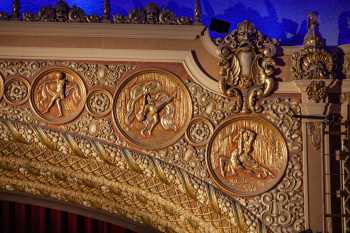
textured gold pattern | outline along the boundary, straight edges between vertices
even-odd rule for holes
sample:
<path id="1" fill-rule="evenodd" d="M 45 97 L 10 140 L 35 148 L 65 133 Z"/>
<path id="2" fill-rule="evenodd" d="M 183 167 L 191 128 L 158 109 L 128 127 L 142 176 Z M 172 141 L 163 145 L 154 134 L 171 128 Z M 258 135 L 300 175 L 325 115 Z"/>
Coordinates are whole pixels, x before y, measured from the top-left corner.
<path id="1" fill-rule="evenodd" d="M 250 116 L 244 116 L 231 119 L 225 122 L 217 129 L 208 146 L 208 154 L 207 161 L 211 174 L 220 187 L 229 192 L 242 196 L 247 196 L 256 195 L 267 191 L 277 184 L 283 175 L 287 165 L 288 157 L 288 152 L 286 143 L 280 132 L 269 122 L 261 118 Z"/>
<path id="2" fill-rule="evenodd" d="M 192 108 L 191 99 L 186 88 L 180 80 L 172 74 L 161 71 L 145 71 L 136 74 L 124 82 L 120 90 L 117 94 L 113 108 L 114 112 L 114 118 L 117 126 L 128 140 L 137 145 L 147 148 L 161 148 L 170 145 L 180 138 L 184 134 L 192 114 L 191 111 Z"/>
<path id="3" fill-rule="evenodd" d="M 0 101 L 2 99 L 4 92 L 4 80 L 2 75 L 1 74 L 0 72 Z"/>
<path id="4" fill-rule="evenodd" d="M 61 133 L 31 125 L 21 124 L 1 119 L 0 124 L 1 133 L 0 138 L 1 149 L 0 164 L 0 184 L 2 188 L 11 191 L 19 191 L 80 204 L 91 208 L 102 209 L 115 214 L 119 214 L 140 222 L 144 222 L 161 230 L 161 231 L 169 232 L 163 228 L 167 226 L 178 232 L 265 232 L 264 227 L 248 212 L 237 203 L 222 195 L 209 184 L 199 180 L 181 169 L 144 155 L 88 138 L 84 138 L 67 133 Z"/>
<path id="5" fill-rule="evenodd" d="M 73 120 L 80 114 L 84 107 L 86 96 L 86 90 L 85 85 L 79 75 L 71 70 L 64 68 L 51 68 L 39 74 L 32 84 L 31 95 L 31 104 L 36 114 L 44 121 L 54 124 L 62 124 Z"/>
<path id="6" fill-rule="evenodd" d="M 247 219 L 248 232 L 256 232 L 255 224 L 260 220 L 273 232 L 296 232 L 304 229 L 304 203 L 302 178 L 301 135 L 300 121 L 290 116 L 300 113 L 300 103 L 294 99 L 273 97 L 260 101 L 264 111 L 258 116 L 267 119 L 280 130 L 288 145 L 289 159 L 285 175 L 274 188 L 260 195 L 248 197 L 227 196 L 213 187 L 206 165 L 206 149 L 204 143 L 223 122 L 237 116 L 234 112 L 234 104 L 231 99 L 211 92 L 191 81 L 182 81 L 163 71 L 154 71 L 162 73 L 162 78 L 176 84 L 177 93 L 184 92 L 192 104 L 188 107 L 186 123 L 181 134 L 172 130 L 178 137 L 172 144 L 161 149 L 149 149 L 137 146 L 139 153 L 131 152 L 133 148 L 116 127 L 111 113 L 100 117 L 95 116 L 89 112 L 86 98 L 84 110 L 73 121 L 58 125 L 48 124 L 46 129 L 37 126 L 43 125 L 43 120 L 37 117 L 28 102 L 20 106 L 14 106 L 4 99 L 0 103 L 0 117 L 4 123 L 0 127 L 0 146 L 2 153 L 10 149 L 12 155 L 24 160 L 22 168 L 27 168 L 25 164 L 34 163 L 43 168 L 42 175 L 50 172 L 56 176 L 55 181 L 41 180 L 33 177 L 13 179 L 1 174 L 0 179 L 5 189 L 29 193 L 43 197 L 50 196 L 57 199 L 88 206 L 94 209 L 102 209 L 155 227 L 164 232 L 244 232 L 247 230 L 237 230 L 236 223 L 240 221 L 236 217 L 237 206 L 239 206 Z M 41 72 L 58 66 L 69 69 L 77 73 L 86 85 L 86 90 L 89 95 L 96 90 L 104 90 L 114 94 L 114 103 L 127 86 L 138 80 L 128 72 L 138 68 L 138 65 L 122 64 L 84 63 L 65 61 L 13 61 L 0 61 L 0 70 L 6 83 L 13 75 L 21 75 L 31 83 Z M 104 179 L 91 189 L 91 180 L 80 181 L 74 174 L 80 174 L 85 177 L 87 169 L 93 169 L 101 169 L 88 174 L 95 179 L 103 179 L 105 173 L 111 185 L 107 187 Z M 205 200 L 199 204 L 194 204 L 192 196 L 179 196 L 178 191 L 168 193 L 174 184 L 182 195 L 193 188 L 197 189 L 203 185 L 208 188 L 198 189 L 198 200 Z M 177 178 L 161 184 L 164 190 L 145 182 L 151 182 L 150 174 L 154 174 L 161 180 L 158 175 Z M 116 188 L 115 174 L 119 173 L 118 168 L 126 178 L 133 177 L 131 183 L 122 183 Z M 183 214 L 181 205 L 186 209 L 197 205 L 198 215 L 205 223 L 199 221 L 192 213 Z M 62 169 L 63 163 L 68 163 L 75 168 L 67 173 L 52 173 Z M 134 159 L 143 172 L 136 176 L 125 171 L 139 168 L 134 166 Z M 96 148 L 96 143 L 103 145 L 108 156 L 102 158 L 100 153 Z M 164 170 L 153 170 L 153 163 L 164 165 Z M 134 192 L 123 195 L 125 185 L 129 185 Z M 156 130 L 164 130 L 159 122 L 150 137 L 156 136 Z M 221 211 L 230 221 L 223 220 L 217 212 L 217 205 Z M 15 134 L 9 132 L 9 124 L 4 122 L 11 122 L 15 127 Z M 58 157 L 54 167 L 47 166 L 49 161 Z M 157 194 L 170 199 L 170 203 L 158 198 Z M 31 157 L 31 151 L 37 156 L 45 156 L 37 160 Z M 113 162 L 109 171 L 106 167 L 106 161 Z M 130 155 L 122 153 L 123 148 L 129 148 Z M 8 176 L 18 177 L 18 169 Z M 171 97 L 174 92 L 164 89 L 167 95 Z M 109 190 L 120 190 L 115 194 L 108 194 Z M 66 182 L 65 188 L 58 187 L 61 182 Z M 140 130 L 144 128 L 144 123 L 138 122 Z M 142 195 L 152 189 L 152 194 Z M 23 136 L 14 138 L 10 135 L 19 135 Z M 226 204 L 226 200 L 237 205 Z M 193 138 L 189 137 L 188 132 L 192 132 Z M 192 185 L 185 185 L 189 179 Z M 10 157 L 0 156 L 0 160 Z M 215 197 L 210 193 L 215 189 Z M 88 187 L 82 186 L 85 181 Z M 161 200 L 161 204 L 153 203 Z M 280 206 L 276 211 L 275 206 Z"/>
<path id="7" fill-rule="evenodd" d="M 306 90 L 307 96 L 308 94 L 308 99 L 313 101 L 317 103 L 322 102 L 320 101 L 324 102 L 328 94 L 328 87 L 327 87 L 325 82 L 323 81 L 313 81 L 307 86 Z"/>

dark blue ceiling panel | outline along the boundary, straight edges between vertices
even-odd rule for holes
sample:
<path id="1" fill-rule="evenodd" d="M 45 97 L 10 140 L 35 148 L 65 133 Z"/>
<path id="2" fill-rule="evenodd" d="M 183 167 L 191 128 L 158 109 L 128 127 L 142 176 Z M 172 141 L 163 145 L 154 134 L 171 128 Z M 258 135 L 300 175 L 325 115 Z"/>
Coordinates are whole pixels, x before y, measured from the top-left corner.
<path id="1" fill-rule="evenodd" d="M 274 0 L 246 0 L 242 1 L 236 0 L 202 0 L 203 18 L 204 25 L 209 25 L 212 18 L 215 18 L 227 21 L 231 24 L 231 29 L 235 28 L 238 23 L 246 19 L 254 23 L 258 29 L 268 36 L 276 38 L 280 41 L 282 45 L 298 45 L 302 43 L 303 37 L 306 30 L 306 17 L 309 11 L 314 11 L 318 12 L 321 25 L 320 31 L 327 41 L 327 45 L 333 45 L 350 43 L 350 0 L 282 0 L 278 1 Z M 148 3 L 153 2 L 162 7 L 168 8 L 179 15 L 190 16 L 193 14 L 193 10 L 194 0 L 185 1 L 181 0 L 145 0 L 111 0 L 113 14 L 126 14 L 129 10 L 147 5 Z M 103 0 L 66 0 L 69 5 L 75 5 L 83 8 L 86 13 L 93 14 L 102 15 L 103 9 Z M 58 0 L 21 0 L 21 12 L 28 11 L 37 12 L 39 8 L 48 5 L 54 5 Z M 0 0 L 0 11 L 11 12 L 11 4 L 12 0 Z M 213 34 L 214 37 L 221 35 Z"/>

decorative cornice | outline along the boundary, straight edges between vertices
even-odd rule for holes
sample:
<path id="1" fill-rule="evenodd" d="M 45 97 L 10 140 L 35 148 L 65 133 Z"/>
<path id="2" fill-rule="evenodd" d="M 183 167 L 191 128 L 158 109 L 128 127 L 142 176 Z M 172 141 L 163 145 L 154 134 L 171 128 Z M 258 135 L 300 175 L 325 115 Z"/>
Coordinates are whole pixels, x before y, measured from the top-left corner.
<path id="1" fill-rule="evenodd" d="M 42 22 L 88 23 L 111 23 L 110 14 L 111 8 L 109 0 L 104 0 L 103 5 L 103 16 L 101 17 L 94 14 L 92 15 L 87 15 L 82 8 L 75 6 L 69 6 L 65 0 L 58 0 L 54 7 L 50 6 L 42 7 L 37 13 L 27 12 L 23 13 L 22 18 L 20 18 L 20 0 L 13 0 L 13 5 L 12 16 L 0 11 L 0 20 L 22 20 L 26 22 L 33 22 L 37 21 Z M 161 9 L 155 3 L 150 3 L 143 8 L 131 10 L 127 16 L 119 15 L 114 15 L 112 22 L 118 24 L 120 23 L 125 24 L 155 24 L 178 25 L 192 25 L 194 20 L 189 17 L 181 16 L 177 17 L 173 12 L 167 9 Z M 195 23 L 200 25 L 201 11 L 200 4 L 196 0 L 194 11 Z"/>
<path id="2" fill-rule="evenodd" d="M 0 21 L 0 35 L 15 36 L 34 36 L 38 37 L 43 36 L 74 37 L 95 38 L 124 38 L 147 39 L 165 39 L 174 40 L 178 39 L 189 40 L 195 40 L 204 28 L 202 25 L 161 25 L 163 26 L 149 24 L 145 25 L 135 24 L 84 24 L 80 23 L 60 24 L 55 24 L 48 22 L 31 22 L 30 26 L 29 28 L 27 23 L 15 21 Z"/>

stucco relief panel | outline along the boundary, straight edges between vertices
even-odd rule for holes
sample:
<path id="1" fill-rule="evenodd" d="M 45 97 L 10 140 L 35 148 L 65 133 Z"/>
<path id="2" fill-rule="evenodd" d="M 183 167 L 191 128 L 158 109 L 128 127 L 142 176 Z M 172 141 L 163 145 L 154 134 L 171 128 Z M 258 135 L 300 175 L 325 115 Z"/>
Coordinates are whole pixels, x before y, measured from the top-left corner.
<path id="1" fill-rule="evenodd" d="M 199 178 L 215 185 L 225 183 L 224 187 L 217 185 L 270 228 L 274 232 L 294 232 L 303 229 L 303 196 L 300 122 L 291 116 L 300 113 L 299 99 L 273 96 L 260 102 L 263 109 L 262 113 L 249 116 L 234 113 L 235 105 L 229 98 L 210 92 L 189 79 L 163 70 L 149 68 L 144 70 L 145 65 L 133 64 L 100 64 L 63 61 L 0 61 L 0 71 L 3 75 L 4 98 L 0 102 L 0 117 L 4 119 L 39 124 L 43 122 L 54 128 L 67 132 L 73 132 L 105 142 L 137 149 L 145 154 L 176 166 Z M 31 94 L 30 101 L 25 100 L 21 105 L 17 106 L 6 100 L 6 85 L 12 78 L 17 77 L 27 81 L 28 95 Z M 87 152 L 93 151 L 94 146 L 81 148 L 80 144 L 74 145 L 74 138 L 67 137 L 59 140 L 70 143 L 74 152 L 74 147 Z M 211 178 L 206 161 L 215 155 L 213 162 L 218 176 L 217 180 Z M 243 177 L 249 177 L 249 182 L 256 188 L 250 191 L 237 181 Z M 260 187 L 261 180 L 268 181 Z M 53 122 L 60 123 L 52 126 Z"/>

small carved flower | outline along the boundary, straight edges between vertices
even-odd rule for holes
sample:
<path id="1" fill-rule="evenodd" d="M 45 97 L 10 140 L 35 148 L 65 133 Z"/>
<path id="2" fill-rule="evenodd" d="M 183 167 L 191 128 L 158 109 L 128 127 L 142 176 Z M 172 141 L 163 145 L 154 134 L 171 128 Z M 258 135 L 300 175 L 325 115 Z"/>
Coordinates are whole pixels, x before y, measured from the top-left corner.
<path id="1" fill-rule="evenodd" d="M 26 99 L 26 98 L 28 95 L 28 88 L 26 84 L 21 80 L 17 79 L 15 79 L 10 81 L 9 81 L 6 86 L 5 94 L 7 99 L 11 102 L 15 103 L 19 103 Z"/>
<path id="2" fill-rule="evenodd" d="M 110 108 L 111 104 L 110 98 L 108 94 L 103 92 L 97 91 L 96 91 L 90 95 L 88 99 L 88 107 L 90 111 L 92 114 L 101 115 L 107 113 Z"/>

